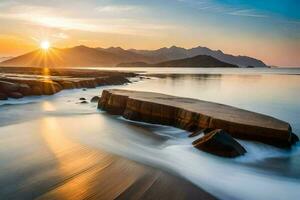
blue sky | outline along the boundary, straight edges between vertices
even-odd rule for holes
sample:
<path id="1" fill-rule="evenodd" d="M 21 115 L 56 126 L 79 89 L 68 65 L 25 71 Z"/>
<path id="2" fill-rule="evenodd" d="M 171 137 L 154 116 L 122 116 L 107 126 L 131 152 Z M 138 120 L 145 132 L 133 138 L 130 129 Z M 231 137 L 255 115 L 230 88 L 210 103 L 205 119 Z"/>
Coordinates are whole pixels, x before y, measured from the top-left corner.
<path id="1" fill-rule="evenodd" d="M 69 1 L 49 0 L 45 1 L 39 0 L 0 0 L 0 56 L 15 55 L 37 48 L 39 41 L 46 39 L 50 41 L 53 46 L 66 47 L 82 44 L 89 46 L 99 46 L 103 47 L 114 46 L 120 46 L 126 48 L 153 49 L 175 45 L 188 48 L 198 46 L 206 46 L 213 49 L 220 49 L 225 52 L 237 55 L 249 55 L 263 60 L 270 65 L 295 66 L 300 66 L 300 0 L 294 0 L 158 0 L 91 0 L 81 1 L 77 0 Z"/>

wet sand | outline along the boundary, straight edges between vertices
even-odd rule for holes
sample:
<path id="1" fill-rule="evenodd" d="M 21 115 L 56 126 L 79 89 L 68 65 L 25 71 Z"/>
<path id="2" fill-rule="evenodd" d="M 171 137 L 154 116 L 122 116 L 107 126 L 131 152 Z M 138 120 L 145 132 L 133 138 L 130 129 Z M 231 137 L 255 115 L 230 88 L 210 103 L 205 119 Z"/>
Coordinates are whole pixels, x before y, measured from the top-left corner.
<path id="1" fill-rule="evenodd" d="M 63 158 L 67 160 L 72 159 L 73 164 L 62 164 L 62 168 L 68 169 L 69 167 L 76 168 L 71 174 L 59 183 L 50 188 L 38 197 L 38 199 L 214 199 L 213 197 L 190 183 L 182 179 L 156 169 L 150 168 L 125 159 L 102 152 L 95 152 L 80 148 L 76 151 L 75 149 L 77 159 L 73 160 L 71 154 L 69 158 Z M 91 162 L 84 162 L 85 159 Z M 81 155 L 79 159 L 77 155 Z"/>
<path id="2" fill-rule="evenodd" d="M 1 127 L 0 144 L 0 154 L 1 160 L 0 171 L 5 173 L 0 173 L 0 197 L 4 199 L 216 199 L 212 196 L 186 180 L 157 169 L 145 166 L 129 160 L 77 142 L 67 136 L 61 128 L 65 124 L 55 117 L 45 117 L 35 120 L 33 124 L 31 121 Z M 38 130 L 38 134 L 32 132 L 33 129 Z M 12 134 L 17 130 L 23 130 L 15 134 Z"/>

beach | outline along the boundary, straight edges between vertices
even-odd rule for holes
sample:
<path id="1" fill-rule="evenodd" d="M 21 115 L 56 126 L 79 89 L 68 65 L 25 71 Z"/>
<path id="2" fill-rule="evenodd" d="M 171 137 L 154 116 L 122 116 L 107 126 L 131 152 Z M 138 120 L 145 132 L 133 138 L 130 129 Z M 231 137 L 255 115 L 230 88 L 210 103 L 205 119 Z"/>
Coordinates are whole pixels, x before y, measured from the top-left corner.
<path id="1" fill-rule="evenodd" d="M 60 128 L 61 124 L 71 119 L 58 119 L 55 117 L 46 117 L 31 123 L 31 128 L 41 129 L 38 137 L 28 130 L 28 123 L 24 123 L 12 126 L 1 127 L 1 171 L 5 170 L 5 173 L 1 173 L 1 183 L 0 196 L 6 199 L 130 199 L 166 199 L 170 198 L 175 199 L 216 199 L 193 184 L 183 179 L 161 170 L 145 166 L 121 157 L 111 154 L 99 149 L 89 147 L 76 142 L 66 136 Z M 3 152 L 14 152 L 7 155 L 13 161 L 3 163 Z M 25 130 L 16 137 L 11 135 L 12 128 L 14 129 Z"/>
<path id="2" fill-rule="evenodd" d="M 298 190 L 299 184 L 299 142 L 288 151 L 264 144 L 242 140 L 237 140 L 248 151 L 245 155 L 232 159 L 218 157 L 194 148 L 192 143 L 196 138 L 189 138 L 187 131 L 171 127 L 131 121 L 118 116 L 114 116 L 96 108 L 98 103 L 90 103 L 89 100 L 96 95 L 100 96 L 104 89 L 124 89 L 157 92 L 166 94 L 217 102 L 273 116 L 291 123 L 294 133 L 299 135 L 299 105 L 293 96 L 298 87 L 298 75 L 292 75 L 220 74 L 202 75 L 149 75 L 143 73 L 141 75 L 151 77 L 146 79 L 133 78 L 128 85 L 101 86 L 84 90 L 82 88 L 65 90 L 52 95 L 30 96 L 19 99 L 10 99 L 0 102 L 0 164 L 0 196 L 9 199 L 53 198 L 58 199 L 108 199 L 115 198 L 126 199 L 130 198 L 155 199 L 206 199 L 210 198 L 227 199 L 296 199 L 299 194 Z M 280 91 L 269 89 L 279 83 L 277 78 L 289 80 Z M 245 96 L 239 95 L 245 90 L 254 86 L 259 89 Z M 271 94 L 279 100 L 274 104 L 269 104 L 272 100 L 263 95 Z M 191 85 L 195 86 L 193 91 L 184 89 Z M 82 96 L 89 103 L 80 104 Z M 244 83 L 243 87 L 236 87 L 240 82 Z"/>

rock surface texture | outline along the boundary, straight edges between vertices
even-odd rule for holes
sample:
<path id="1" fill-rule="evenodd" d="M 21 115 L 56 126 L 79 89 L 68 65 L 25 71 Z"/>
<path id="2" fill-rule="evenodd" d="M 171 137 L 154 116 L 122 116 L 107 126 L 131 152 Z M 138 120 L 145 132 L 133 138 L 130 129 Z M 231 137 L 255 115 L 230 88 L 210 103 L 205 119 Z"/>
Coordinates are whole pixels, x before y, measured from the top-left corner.
<path id="1" fill-rule="evenodd" d="M 235 138 L 257 141 L 283 148 L 289 148 L 294 143 L 296 135 L 292 134 L 291 127 L 289 123 L 280 120 L 269 116 L 225 105 L 204 101 L 194 99 L 184 98 L 155 93 L 112 89 L 114 90 L 104 90 L 98 104 L 98 108 L 106 111 L 112 114 L 121 115 L 127 119 L 139 121 L 173 126 L 190 131 L 199 130 L 207 128 L 214 129 L 222 129 Z"/>

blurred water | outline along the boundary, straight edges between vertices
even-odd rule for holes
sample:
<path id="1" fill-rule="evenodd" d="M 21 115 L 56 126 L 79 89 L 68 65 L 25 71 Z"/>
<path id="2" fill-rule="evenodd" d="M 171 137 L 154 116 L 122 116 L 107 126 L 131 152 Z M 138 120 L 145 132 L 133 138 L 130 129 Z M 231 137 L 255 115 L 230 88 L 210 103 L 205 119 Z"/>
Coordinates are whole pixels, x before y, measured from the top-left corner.
<path id="1" fill-rule="evenodd" d="M 245 156 L 234 159 L 225 159 L 211 155 L 193 148 L 191 142 L 196 138 L 188 138 L 185 131 L 171 127 L 132 122 L 116 116 L 111 116 L 96 109 L 96 104 L 79 104 L 78 98 L 83 97 L 90 98 L 101 93 L 102 87 L 85 91 L 79 89 L 66 91 L 47 97 L 33 97 L 2 102 L 0 108 L 0 189 L 0 194 L 6 194 L 10 191 L 17 192 L 25 185 L 29 187 L 48 187 L 44 183 L 54 179 L 46 169 L 55 163 L 57 153 L 67 151 L 62 147 L 76 144 L 89 149 L 101 149 L 136 161 L 145 164 L 160 168 L 183 177 L 198 185 L 221 199 L 297 199 L 300 195 L 300 145 L 298 144 L 289 151 L 258 143 L 239 140 L 248 152 Z M 200 75 L 176 74 L 155 75 L 152 79 L 147 79 L 124 86 L 105 87 L 159 92 L 174 95 L 212 101 L 235 106 L 270 115 L 290 122 L 295 133 L 299 135 L 300 131 L 300 103 L 299 99 L 300 83 L 300 75 L 266 73 L 262 74 L 248 73 L 243 72 L 235 74 L 228 73 Z"/>

